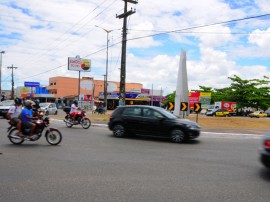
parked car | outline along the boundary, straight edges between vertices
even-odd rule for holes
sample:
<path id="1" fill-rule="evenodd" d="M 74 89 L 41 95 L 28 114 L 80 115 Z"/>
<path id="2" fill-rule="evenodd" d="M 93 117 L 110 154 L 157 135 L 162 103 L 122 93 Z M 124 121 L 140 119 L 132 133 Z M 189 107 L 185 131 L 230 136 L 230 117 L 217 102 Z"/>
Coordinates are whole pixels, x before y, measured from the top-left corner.
<path id="1" fill-rule="evenodd" d="M 259 111 L 256 111 L 247 115 L 252 118 L 254 117 L 258 118 L 267 117 L 267 114 L 263 112 Z"/>
<path id="2" fill-rule="evenodd" d="M 265 136 L 262 142 L 262 144 L 260 150 L 260 159 L 263 165 L 270 169 L 270 130 Z"/>
<path id="3" fill-rule="evenodd" d="M 208 116 L 213 116 L 218 109 L 216 108 L 212 108 L 210 109 L 211 108 L 207 109 L 206 114 Z"/>
<path id="4" fill-rule="evenodd" d="M 230 117 L 231 115 L 229 111 L 224 109 L 218 109 L 218 110 L 214 112 L 213 116 L 219 116 L 226 117 Z"/>
<path id="5" fill-rule="evenodd" d="M 43 113 L 46 115 L 52 114 L 56 115 L 58 112 L 57 108 L 55 103 L 40 103 L 39 105 L 41 110 L 45 112 Z"/>
<path id="6" fill-rule="evenodd" d="M 0 102 L 0 116 L 4 117 L 5 119 L 7 114 L 7 113 L 10 107 L 13 106 L 14 106 L 15 103 L 14 100 L 7 100 Z"/>
<path id="7" fill-rule="evenodd" d="M 179 118 L 164 109 L 159 107 L 138 105 L 130 105 L 128 106 L 121 106 L 117 107 L 111 115 L 108 124 L 109 129 L 113 132 L 114 136 L 119 137 L 123 137 L 127 135 L 133 134 L 137 134 L 155 136 L 169 137 L 173 142 L 180 143 L 184 142 L 186 140 L 198 138 L 200 134 L 200 126 L 195 122 L 185 119 Z"/>
<path id="8" fill-rule="evenodd" d="M 267 115 L 267 117 L 270 117 L 270 108 L 268 108 L 265 112 Z"/>

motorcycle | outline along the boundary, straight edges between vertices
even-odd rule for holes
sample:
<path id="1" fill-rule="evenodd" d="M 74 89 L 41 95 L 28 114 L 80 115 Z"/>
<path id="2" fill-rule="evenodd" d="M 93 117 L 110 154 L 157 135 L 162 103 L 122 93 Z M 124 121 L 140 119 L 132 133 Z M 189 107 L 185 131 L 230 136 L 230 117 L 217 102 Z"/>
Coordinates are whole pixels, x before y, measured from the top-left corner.
<path id="1" fill-rule="evenodd" d="M 80 110 L 82 111 L 77 112 L 75 119 L 75 123 L 73 120 L 73 118 L 71 114 L 67 111 L 66 112 L 65 110 L 66 114 L 64 121 L 65 122 L 67 127 L 70 128 L 74 125 L 81 125 L 84 129 L 88 129 L 91 125 L 91 123 L 90 119 L 86 117 L 86 112 L 84 110 Z"/>
<path id="2" fill-rule="evenodd" d="M 36 141 L 41 138 L 43 131 L 45 131 L 45 137 L 47 142 L 52 145 L 58 145 L 62 140 L 62 135 L 58 129 L 49 127 L 50 122 L 49 117 L 47 117 L 39 116 L 38 120 L 35 120 L 32 122 L 36 124 L 35 132 L 34 130 L 34 134 L 31 138 L 30 135 L 30 129 L 22 127 L 22 134 L 25 136 L 23 137 L 18 136 L 18 130 L 15 126 L 10 124 L 10 126 L 7 131 L 8 132 L 8 136 L 7 136 L 12 143 L 18 145 L 18 144 L 22 144 L 25 141 Z"/>
<path id="3" fill-rule="evenodd" d="M 96 114 L 105 114 L 106 112 L 105 108 L 103 107 L 98 107 L 100 108 L 96 108 L 93 112 L 94 114 L 98 113 Z"/>

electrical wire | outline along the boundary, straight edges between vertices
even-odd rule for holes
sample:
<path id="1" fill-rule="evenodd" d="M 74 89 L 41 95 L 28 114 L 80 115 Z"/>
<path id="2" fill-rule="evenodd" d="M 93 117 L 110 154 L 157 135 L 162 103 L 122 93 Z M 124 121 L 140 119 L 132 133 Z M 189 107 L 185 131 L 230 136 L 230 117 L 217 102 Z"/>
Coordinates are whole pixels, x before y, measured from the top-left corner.
<path id="1" fill-rule="evenodd" d="M 91 14 L 107 1 L 109 0 L 104 0 L 103 2 L 98 5 L 89 13 L 87 15 L 83 17 L 75 23 L 67 30 L 62 34 L 54 40 L 54 42 L 47 46 L 42 49 L 46 49 L 50 48 L 49 51 L 53 50 L 54 49 L 60 45 L 62 43 L 66 41 L 69 37 L 69 36 L 63 40 L 59 40 L 61 39 L 68 33 L 78 25 Z M 42 53 L 34 54 L 35 55 L 40 55 L 40 57 L 34 57 L 34 58 L 35 61 L 41 57 L 45 56 L 44 55 L 44 53 L 40 52 Z M 82 28 L 87 24 L 88 24 L 88 20 L 87 22 L 83 24 L 80 28 L 77 29 L 73 32 L 76 32 Z M 25 62 L 29 64 L 30 63 L 28 59 L 26 59 Z M 32 56 L 31 54 L 30 59 L 33 58 L 33 54 Z M 96 16 L 93 18 L 90 19 L 93 20 Z M 103 12 L 105 10 L 104 8 Z M 57 43 L 56 44 L 56 45 L 53 44 Z M 101 11 L 100 13 L 102 13 Z"/>
<path id="2" fill-rule="evenodd" d="M 204 25 L 200 25 L 187 28 L 185 28 L 177 30 L 167 31 L 156 34 L 147 35 L 139 37 L 131 38 L 132 39 L 127 39 L 127 41 L 136 40 L 144 38 L 146 38 L 161 35 L 167 34 L 170 33 L 176 33 L 180 32 L 187 30 L 196 29 L 204 27 L 213 26 L 215 25 L 226 24 L 234 22 L 242 21 L 252 19 L 259 18 L 267 16 L 270 16 L 270 14 L 266 14 L 262 15 L 254 16 L 238 19 L 237 19 L 226 21 L 214 23 Z M 49 72 L 64 66 L 68 64 L 64 64 L 64 65 L 59 66 L 50 70 L 48 70 L 44 72 L 34 75 L 24 78 L 22 79 L 31 78 L 40 75 L 44 73 Z M 106 50 L 106 47 L 91 53 L 83 57 L 83 58 L 87 58 L 89 56 L 93 55 L 102 51 Z M 122 42 L 122 41 L 118 42 L 117 42 L 109 46 L 110 47 L 114 46 Z"/>

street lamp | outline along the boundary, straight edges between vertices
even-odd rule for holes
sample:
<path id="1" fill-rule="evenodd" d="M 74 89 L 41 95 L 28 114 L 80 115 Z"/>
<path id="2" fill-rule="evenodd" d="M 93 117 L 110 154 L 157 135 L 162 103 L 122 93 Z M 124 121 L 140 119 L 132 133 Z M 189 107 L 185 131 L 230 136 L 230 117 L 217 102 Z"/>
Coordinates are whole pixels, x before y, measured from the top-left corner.
<path id="1" fill-rule="evenodd" d="M 105 79 L 104 94 L 104 100 L 105 106 L 104 106 L 107 111 L 107 89 L 108 91 L 107 86 L 108 70 L 108 53 L 109 37 L 109 33 L 113 31 L 114 30 L 108 30 L 103 28 L 96 25 L 95 26 L 103 30 L 107 33 L 107 42 L 106 57 L 106 72 Z"/>
<path id="2" fill-rule="evenodd" d="M 2 62 L 2 54 L 5 54 L 5 51 L 1 51 L 0 54 L 1 57 L 0 58 L 1 59 L 0 62 L 0 96 L 2 96 L 2 92 L 1 83 L 1 76 Z"/>

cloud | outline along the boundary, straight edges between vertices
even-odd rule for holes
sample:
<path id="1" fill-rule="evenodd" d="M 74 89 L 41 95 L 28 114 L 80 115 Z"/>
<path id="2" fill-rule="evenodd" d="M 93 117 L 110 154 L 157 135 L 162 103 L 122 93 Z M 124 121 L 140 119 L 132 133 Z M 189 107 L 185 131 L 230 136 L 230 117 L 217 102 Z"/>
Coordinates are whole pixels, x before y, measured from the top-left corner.
<path id="1" fill-rule="evenodd" d="M 194 29 L 192 27 L 243 18 L 249 16 L 269 12 L 269 4 L 267 0 L 256 0 L 256 5 L 251 1 L 230 1 L 208 0 L 201 1 L 193 0 L 170 1 L 158 0 L 154 1 L 138 1 L 137 5 L 129 4 L 129 8 L 136 8 L 136 13 L 128 17 L 128 37 L 127 46 L 126 66 L 127 82 L 143 83 L 145 88 L 166 89 L 167 93 L 175 90 L 180 57 L 180 49 L 187 50 L 187 66 L 189 85 L 189 89 L 197 89 L 199 85 L 203 85 L 218 88 L 227 87 L 230 82 L 228 76 L 238 75 L 244 78 L 259 78 L 270 73 L 269 24 L 267 18 L 249 20 Z M 106 60 L 106 48 L 107 36 L 105 31 L 94 26 L 97 25 L 105 29 L 112 30 L 109 35 L 109 72 L 108 79 L 112 81 L 120 81 L 120 74 L 122 29 L 123 19 L 116 18 L 116 14 L 120 15 L 123 11 L 124 2 L 107 0 L 100 2 L 92 0 L 71 0 L 67 1 L 59 0 L 36 1 L 32 0 L 14 1 L 12 7 L 8 1 L 0 2 L 1 17 L 0 26 L 0 50 L 6 51 L 3 57 L 2 79 L 6 81 L 1 85 L 5 88 L 10 88 L 10 71 L 6 67 L 12 65 L 19 67 L 15 72 L 16 85 L 22 85 L 24 80 L 33 81 L 39 81 L 46 86 L 49 77 L 58 76 L 78 77 L 77 73 L 67 71 L 67 58 L 78 55 L 92 60 L 92 72 L 82 74 L 102 80 L 105 72 Z M 155 36 L 149 36 L 163 32 L 184 30 L 180 33 L 172 32 Z"/>
<path id="2" fill-rule="evenodd" d="M 259 30 L 257 29 L 250 34 L 249 38 L 249 42 L 255 44 L 261 48 L 264 49 L 269 52 L 270 50 L 270 45 L 269 47 L 270 41 L 270 26 L 268 29 L 264 31 L 265 30 Z"/>

